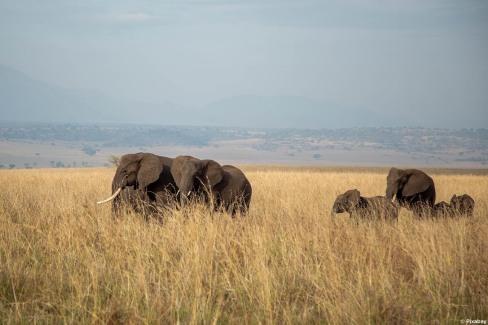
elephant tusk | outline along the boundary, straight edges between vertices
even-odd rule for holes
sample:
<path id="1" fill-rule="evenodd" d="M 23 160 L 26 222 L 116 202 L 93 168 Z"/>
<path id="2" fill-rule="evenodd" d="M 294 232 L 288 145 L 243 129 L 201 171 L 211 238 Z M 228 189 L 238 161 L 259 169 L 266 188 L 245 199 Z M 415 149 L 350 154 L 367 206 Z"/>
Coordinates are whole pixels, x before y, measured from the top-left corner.
<path id="1" fill-rule="evenodd" d="M 117 196 L 122 190 L 122 189 L 120 186 L 115 193 L 113 195 L 106 199 L 101 201 L 98 201 L 97 204 L 101 204 L 111 201 L 117 197 Z"/>
<path id="2" fill-rule="evenodd" d="M 187 196 L 191 196 L 190 195 L 192 191 L 190 191 L 192 190 L 188 191 Z"/>

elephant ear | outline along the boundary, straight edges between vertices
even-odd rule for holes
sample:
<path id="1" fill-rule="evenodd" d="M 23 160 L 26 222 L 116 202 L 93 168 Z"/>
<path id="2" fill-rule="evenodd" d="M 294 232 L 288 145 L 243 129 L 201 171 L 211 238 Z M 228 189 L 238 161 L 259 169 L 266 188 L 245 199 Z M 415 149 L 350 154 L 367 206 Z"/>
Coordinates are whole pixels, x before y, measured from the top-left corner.
<path id="1" fill-rule="evenodd" d="M 202 161 L 204 168 L 203 176 L 206 178 L 205 183 L 206 184 L 209 184 L 210 188 L 212 188 L 217 184 L 222 181 L 224 173 L 223 169 L 220 164 L 213 160 L 202 160 Z M 208 179 L 208 183 L 207 182 Z"/>
<path id="2" fill-rule="evenodd" d="M 159 179 L 160 175 L 163 170 L 163 165 L 157 156 L 150 154 L 142 154 L 140 162 L 140 166 L 137 175 L 137 179 L 139 188 L 145 188 Z"/>
<path id="3" fill-rule="evenodd" d="M 347 199 L 347 202 L 349 209 L 352 209 L 358 205 L 360 198 L 360 193 L 357 189 L 353 189 L 346 192 L 345 195 Z"/>
<path id="4" fill-rule="evenodd" d="M 402 195 L 405 196 L 412 196 L 416 194 L 421 193 L 427 190 L 430 185 L 430 180 L 428 176 L 424 173 L 413 173 L 409 178 L 402 190 Z"/>

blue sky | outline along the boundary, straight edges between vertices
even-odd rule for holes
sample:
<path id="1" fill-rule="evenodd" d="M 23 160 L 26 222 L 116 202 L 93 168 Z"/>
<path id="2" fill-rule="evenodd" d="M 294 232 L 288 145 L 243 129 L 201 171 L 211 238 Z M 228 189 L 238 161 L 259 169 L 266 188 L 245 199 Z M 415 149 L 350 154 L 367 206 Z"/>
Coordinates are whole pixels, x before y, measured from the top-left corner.
<path id="1" fill-rule="evenodd" d="M 376 112 L 401 116 L 416 115 L 420 118 L 435 118 L 438 114 L 449 115 L 454 119 L 473 118 L 486 122 L 488 107 L 488 2 L 483 0 L 413 0 L 277 1 L 273 0 L 251 1 L 196 0 L 189 1 L 22 1 L 0 0 L 0 63 L 14 67 L 34 78 L 71 88 L 92 89 L 101 91 L 117 98 L 151 102 L 171 101 L 184 105 L 202 107 L 215 100 L 245 94 L 306 96 L 314 99 L 331 101 L 349 107 L 369 109 Z"/>

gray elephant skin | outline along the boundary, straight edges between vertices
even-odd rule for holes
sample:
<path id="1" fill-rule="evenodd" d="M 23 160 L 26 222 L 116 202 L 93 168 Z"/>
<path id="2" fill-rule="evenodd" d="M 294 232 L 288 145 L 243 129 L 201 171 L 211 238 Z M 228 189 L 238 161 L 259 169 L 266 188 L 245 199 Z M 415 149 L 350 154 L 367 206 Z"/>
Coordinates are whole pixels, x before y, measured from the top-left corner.
<path id="1" fill-rule="evenodd" d="M 114 176 L 112 183 L 112 197 L 98 203 L 102 203 L 112 201 L 112 206 L 115 213 L 120 212 L 121 207 L 127 205 L 137 210 L 141 208 L 141 203 L 153 209 L 157 207 L 165 207 L 169 204 L 177 202 L 177 187 L 170 170 L 174 160 L 175 159 L 156 155 L 149 153 L 135 153 L 122 156 Z"/>
<path id="2" fill-rule="evenodd" d="M 449 203 L 443 201 L 438 203 L 434 205 L 434 215 L 437 216 L 449 217 L 462 216 L 466 216 L 471 217 L 473 214 L 475 203 L 474 199 L 470 196 L 466 194 L 461 195 L 453 195 Z"/>
<path id="3" fill-rule="evenodd" d="M 332 210 L 332 215 L 340 213 L 348 212 L 351 218 L 357 216 L 363 219 L 396 220 L 398 217 L 398 206 L 387 198 L 382 196 L 368 197 L 362 197 L 357 189 L 353 189 L 347 191 L 336 198 Z"/>
<path id="4" fill-rule="evenodd" d="M 430 213 L 435 203 L 436 193 L 435 187 L 433 179 L 424 172 L 417 169 L 398 169 L 394 167 L 390 169 L 387 179 L 386 197 L 391 200 L 395 197 L 398 202 L 401 206 L 413 211 L 413 212 L 417 217 L 421 217 L 426 213 Z"/>
<path id="5" fill-rule="evenodd" d="M 182 203 L 192 196 L 203 198 L 206 203 L 211 203 L 213 198 L 215 211 L 221 206 L 234 216 L 238 212 L 245 213 L 249 208 L 252 192 L 252 188 L 250 183 L 242 171 L 234 166 L 226 165 L 222 166 L 214 160 L 206 159 L 201 160 L 191 156 L 177 156 L 174 161 L 171 168 L 171 173 L 180 191 L 180 196 Z"/>
<path id="6" fill-rule="evenodd" d="M 440 202 L 435 204 L 433 208 L 433 216 L 436 217 L 449 217 L 453 216 L 453 213 L 452 206 L 448 203 L 444 201 L 442 201 Z"/>
<path id="7" fill-rule="evenodd" d="M 462 215 L 471 216 L 473 215 L 474 208 L 475 206 L 475 202 L 473 198 L 467 194 L 464 194 L 459 196 L 455 195 L 451 198 L 450 203 L 453 208 L 455 212 Z"/>

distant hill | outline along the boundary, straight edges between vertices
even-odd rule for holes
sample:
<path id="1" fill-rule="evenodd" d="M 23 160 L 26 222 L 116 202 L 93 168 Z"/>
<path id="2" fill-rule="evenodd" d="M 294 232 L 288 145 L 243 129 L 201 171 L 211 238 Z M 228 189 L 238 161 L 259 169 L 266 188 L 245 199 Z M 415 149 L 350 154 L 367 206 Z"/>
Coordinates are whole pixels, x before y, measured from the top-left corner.
<path id="1" fill-rule="evenodd" d="M 347 108 L 332 102 L 314 100 L 309 98 L 296 96 L 266 96 L 244 95 L 224 99 L 213 102 L 205 107 L 206 114 L 206 121 L 208 125 L 222 125 L 248 127 L 277 128 L 339 128 L 362 127 L 399 126 L 406 122 L 387 116 L 381 116 L 365 109 L 355 109 Z"/>
<path id="2" fill-rule="evenodd" d="M 296 96 L 267 96 L 245 95 L 221 99 L 213 102 L 201 108 L 189 108 L 171 102 L 159 103 L 144 103 L 119 100 L 100 92 L 91 90 L 73 90 L 34 79 L 8 66 L 0 65 L 0 112 L 3 121 L 32 122 L 106 123 L 139 123 L 194 126 L 198 125 L 207 126 L 255 127 L 268 128 L 339 128 L 364 127 L 429 126 L 427 119 L 409 121 L 379 114 L 363 109 L 348 108 L 335 103 Z"/>
<path id="3" fill-rule="evenodd" d="M 72 90 L 33 79 L 22 73 L 8 66 L 0 65 L 0 113 L 3 121 L 38 122 L 117 123 L 151 123 L 180 124 L 185 123 L 188 115 L 187 109 L 170 102 L 159 104 L 142 103 L 118 100 L 100 92 L 89 90 Z"/>

